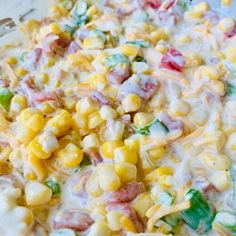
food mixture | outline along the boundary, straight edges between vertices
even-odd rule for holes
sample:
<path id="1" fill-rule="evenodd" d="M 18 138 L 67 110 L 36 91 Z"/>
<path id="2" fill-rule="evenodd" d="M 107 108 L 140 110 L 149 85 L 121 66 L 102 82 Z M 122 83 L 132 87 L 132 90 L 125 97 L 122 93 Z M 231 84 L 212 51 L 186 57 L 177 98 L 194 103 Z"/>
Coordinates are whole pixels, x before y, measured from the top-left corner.
<path id="1" fill-rule="evenodd" d="M 9 236 L 156 236 L 172 235 L 181 236 L 205 235 L 214 236 L 236 235 L 236 25 L 235 19 L 228 17 L 221 18 L 206 2 L 195 3 L 188 0 L 115 0 L 85 1 L 59 0 L 49 8 L 49 15 L 41 20 L 29 20 L 18 26 L 26 40 L 20 45 L 7 45 L 1 48 L 0 79 L 0 235 Z M 221 0 L 222 8 L 230 7 L 231 0 Z"/>

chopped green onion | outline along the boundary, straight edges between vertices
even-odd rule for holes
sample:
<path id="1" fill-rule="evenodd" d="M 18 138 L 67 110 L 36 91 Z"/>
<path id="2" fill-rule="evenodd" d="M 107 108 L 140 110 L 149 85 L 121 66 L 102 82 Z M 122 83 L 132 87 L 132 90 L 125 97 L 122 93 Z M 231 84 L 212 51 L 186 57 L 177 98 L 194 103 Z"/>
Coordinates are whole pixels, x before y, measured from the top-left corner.
<path id="1" fill-rule="evenodd" d="M 148 48 L 146 47 L 150 47 L 150 43 L 148 41 L 142 40 L 136 40 L 132 41 L 127 41 L 126 44 L 132 44 L 137 45 L 141 47 Z"/>
<path id="2" fill-rule="evenodd" d="M 225 212 L 219 212 L 216 214 L 214 222 L 217 223 L 221 225 L 228 230 L 232 232 L 236 233 L 236 215 L 229 212 L 223 211 Z"/>
<path id="3" fill-rule="evenodd" d="M 227 96 L 232 96 L 236 94 L 236 87 L 229 83 L 226 84 Z"/>
<path id="4" fill-rule="evenodd" d="M 105 43 L 107 40 L 106 36 L 104 32 L 98 29 L 94 29 L 96 30 L 93 30 L 92 35 L 93 35 L 100 37 Z"/>
<path id="5" fill-rule="evenodd" d="M 75 5 L 73 10 L 72 11 L 72 18 L 73 18 L 75 22 L 78 27 L 84 25 L 89 21 L 89 17 L 86 15 L 88 6 L 86 2 L 80 1 L 82 2 L 80 2 L 76 5 Z"/>
<path id="6" fill-rule="evenodd" d="M 163 191 L 160 195 L 159 200 L 161 205 L 170 206 L 173 202 L 174 201 L 174 197 L 168 192 L 167 191 Z"/>
<path id="7" fill-rule="evenodd" d="M 10 107 L 11 99 L 12 99 L 14 95 L 9 89 L 5 88 L 0 88 L 0 105 L 7 111 L 9 111 Z"/>
<path id="8" fill-rule="evenodd" d="M 25 58 L 28 53 L 29 52 L 24 52 L 20 55 L 19 60 L 22 62 L 24 62 Z"/>
<path id="9" fill-rule="evenodd" d="M 155 119 L 149 124 L 141 128 L 139 128 L 135 126 L 133 126 L 133 130 L 134 129 L 136 133 L 143 135 L 150 135 L 150 128 L 154 126 L 154 125 L 159 127 L 156 127 L 160 129 L 160 131 L 166 132 L 165 133 L 169 131 L 167 127 L 160 121 L 157 118 Z"/>
<path id="10" fill-rule="evenodd" d="M 190 6 L 191 2 L 190 0 L 183 0 L 179 1 L 179 4 L 183 11 L 188 11 Z"/>
<path id="11" fill-rule="evenodd" d="M 139 62 L 147 62 L 147 61 L 144 57 L 138 56 L 137 55 L 134 59 L 134 61 Z"/>
<path id="12" fill-rule="evenodd" d="M 168 215 L 164 218 L 163 219 L 167 224 L 175 228 L 179 223 L 180 222 L 180 218 L 178 214 L 172 214 Z"/>
<path id="13" fill-rule="evenodd" d="M 89 20 L 89 17 L 86 15 L 84 15 L 78 18 L 77 19 L 76 23 L 78 27 L 79 26 L 82 26 L 86 24 Z"/>
<path id="14" fill-rule="evenodd" d="M 91 160 L 89 156 L 85 155 L 82 161 L 79 166 L 75 171 L 76 172 L 80 172 L 81 171 L 88 166 L 92 164 Z"/>
<path id="15" fill-rule="evenodd" d="M 128 57 L 123 54 L 115 54 L 111 56 L 109 56 L 106 60 L 106 65 L 110 68 L 114 68 L 116 65 L 121 64 L 130 64 L 130 61 Z"/>
<path id="16" fill-rule="evenodd" d="M 65 31 L 69 32 L 71 36 L 74 34 L 77 28 L 77 26 L 75 26 L 65 25 L 64 27 Z"/>
<path id="17" fill-rule="evenodd" d="M 55 195 L 60 193 L 60 191 L 61 193 L 60 184 L 55 181 L 51 180 L 47 181 L 45 183 L 52 191 L 52 195 L 55 196 Z"/>
<path id="18" fill-rule="evenodd" d="M 57 229 L 59 230 L 55 230 L 48 235 L 50 236 L 79 236 L 78 233 L 72 230 L 68 229 Z"/>
<path id="19" fill-rule="evenodd" d="M 215 211 L 213 207 L 209 205 L 207 201 L 203 195 L 198 191 L 194 189 L 190 189 L 185 195 L 186 200 L 190 200 L 190 208 L 181 212 L 180 215 L 187 225 L 200 234 L 206 233 L 208 231 L 212 228 L 212 223 L 214 219 L 215 215 Z"/>

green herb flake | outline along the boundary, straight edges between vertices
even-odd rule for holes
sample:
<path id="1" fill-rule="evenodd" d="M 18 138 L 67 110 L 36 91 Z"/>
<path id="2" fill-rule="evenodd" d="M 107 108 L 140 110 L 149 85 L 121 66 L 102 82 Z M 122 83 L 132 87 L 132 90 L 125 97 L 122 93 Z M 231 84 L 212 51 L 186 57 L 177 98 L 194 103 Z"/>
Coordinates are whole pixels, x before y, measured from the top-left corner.
<path id="1" fill-rule="evenodd" d="M 85 155 L 83 159 L 78 168 L 76 168 L 75 172 L 80 172 L 85 168 L 90 165 L 92 165 L 92 163 L 90 157 L 87 155 Z"/>
<path id="2" fill-rule="evenodd" d="M 11 110 L 10 109 L 10 107 L 11 99 L 12 99 L 14 95 L 9 89 L 5 88 L 0 88 L 0 105 L 7 111 Z"/>
<path id="3" fill-rule="evenodd" d="M 150 135 L 150 129 L 153 125 L 157 125 L 161 127 L 160 128 L 165 132 L 168 132 L 169 131 L 167 127 L 160 121 L 158 120 L 160 119 L 154 119 L 151 123 L 141 128 L 139 128 L 135 126 L 133 126 L 133 130 L 134 129 L 136 133 L 143 135 Z"/>
<path id="4" fill-rule="evenodd" d="M 146 64 L 147 60 L 145 58 L 140 56 L 136 56 L 134 59 L 135 62 L 145 62 Z"/>
<path id="5" fill-rule="evenodd" d="M 227 83 L 226 86 L 227 96 L 232 96 L 236 94 L 236 87 L 229 83 Z"/>
<path id="6" fill-rule="evenodd" d="M 128 57 L 123 54 L 115 54 L 111 56 L 109 56 L 106 60 L 106 65 L 110 68 L 114 68 L 116 65 L 121 64 L 130 64 L 130 61 Z"/>
<path id="7" fill-rule="evenodd" d="M 54 196 L 60 193 L 61 192 L 60 185 L 59 183 L 53 180 L 48 180 L 50 181 L 46 181 L 45 183 L 52 191 L 52 195 Z"/>
<path id="8" fill-rule="evenodd" d="M 126 44 L 131 44 L 139 46 L 145 48 L 147 48 L 151 46 L 149 42 L 144 40 L 136 40 L 132 41 L 127 41 Z"/>
<path id="9" fill-rule="evenodd" d="M 183 0 L 179 1 L 179 4 L 183 11 L 188 11 L 190 7 L 191 1 L 189 0 Z"/>

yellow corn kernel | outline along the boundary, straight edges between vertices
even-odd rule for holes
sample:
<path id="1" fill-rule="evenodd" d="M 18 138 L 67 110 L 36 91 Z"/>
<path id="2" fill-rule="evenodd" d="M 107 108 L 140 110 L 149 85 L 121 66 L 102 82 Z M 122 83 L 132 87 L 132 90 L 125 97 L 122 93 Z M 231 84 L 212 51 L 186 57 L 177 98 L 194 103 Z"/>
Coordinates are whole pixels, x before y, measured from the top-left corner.
<path id="1" fill-rule="evenodd" d="M 26 21 L 25 21 L 22 28 L 20 28 L 24 31 L 23 32 L 27 34 L 31 34 L 40 27 L 40 22 L 37 20 L 28 20 Z"/>
<path id="2" fill-rule="evenodd" d="M 126 231 L 136 233 L 137 231 L 135 226 L 133 222 L 126 216 L 122 216 L 120 219 L 121 227 Z"/>
<path id="3" fill-rule="evenodd" d="M 49 77 L 48 73 L 41 73 L 40 76 L 40 82 L 44 84 L 48 83 L 49 79 Z"/>
<path id="4" fill-rule="evenodd" d="M 157 160 L 164 156 L 165 152 L 165 148 L 163 147 L 154 147 L 156 148 L 152 148 L 148 150 L 148 154 L 151 161 Z"/>
<path id="5" fill-rule="evenodd" d="M 86 79 L 86 83 L 87 81 L 90 86 L 90 87 L 94 88 L 100 91 L 104 89 L 108 84 L 107 79 L 105 75 L 106 74 L 99 73 L 95 73 L 91 75 L 89 75 Z"/>
<path id="6" fill-rule="evenodd" d="M 120 211 L 116 210 L 108 212 L 106 216 L 109 228 L 114 231 L 118 231 L 122 229 L 122 227 L 120 221 L 120 220 L 123 215 Z"/>
<path id="7" fill-rule="evenodd" d="M 53 131 L 55 135 L 60 135 L 64 133 L 66 131 L 71 127 L 71 115 L 68 111 L 61 109 L 59 110 L 58 110 L 54 117 L 53 117 L 48 121 L 46 125 L 45 130 L 49 130 Z"/>
<path id="8" fill-rule="evenodd" d="M 96 221 L 90 228 L 88 235 L 89 236 L 111 236 L 111 231 L 108 226 L 106 222 L 99 220 L 101 221 Z"/>
<path id="9" fill-rule="evenodd" d="M 171 116 L 183 116 L 187 115 L 190 111 L 190 107 L 188 103 L 182 100 L 176 99 L 172 101 L 171 101 L 170 105 L 169 110 Z"/>
<path id="10" fill-rule="evenodd" d="M 29 143 L 36 135 L 38 133 L 26 127 L 20 123 L 16 123 L 14 127 L 14 132 L 17 139 L 21 142 L 25 144 Z"/>
<path id="11" fill-rule="evenodd" d="M 17 60 L 16 57 L 12 56 L 10 56 L 6 58 L 6 62 L 10 65 L 16 65 L 17 64 Z"/>
<path id="12" fill-rule="evenodd" d="M 177 38 L 177 42 L 182 44 L 186 44 L 191 42 L 191 37 L 188 35 L 182 35 L 178 37 Z"/>
<path id="13" fill-rule="evenodd" d="M 135 114 L 134 118 L 134 122 L 135 126 L 141 127 L 145 126 L 153 121 L 154 117 L 152 114 L 143 112 L 139 112 Z"/>
<path id="14" fill-rule="evenodd" d="M 161 40 L 165 40 L 169 37 L 168 36 L 163 28 L 160 28 L 156 30 L 151 33 L 150 36 L 154 44 L 155 43 L 156 43 L 160 41 Z"/>
<path id="15" fill-rule="evenodd" d="M 87 16 L 92 17 L 97 15 L 97 16 L 101 15 L 101 11 L 94 5 L 93 5 L 90 7 L 89 8 L 87 11 Z"/>
<path id="16" fill-rule="evenodd" d="M 203 64 L 203 60 L 200 54 L 193 52 L 189 52 L 189 51 L 185 53 L 184 52 L 185 62 L 185 66 L 186 68 L 195 67 L 199 66 Z"/>
<path id="17" fill-rule="evenodd" d="M 139 147 L 140 147 L 139 143 L 139 139 L 125 139 L 124 142 L 125 145 L 134 150 L 138 153 L 139 151 Z"/>
<path id="18" fill-rule="evenodd" d="M 133 164 L 122 162 L 124 163 L 116 163 L 115 166 L 115 170 L 120 179 L 122 183 L 128 183 L 134 181 L 136 181 L 137 177 L 137 169 L 135 165 Z"/>
<path id="19" fill-rule="evenodd" d="M 9 124 L 9 123 L 1 113 L 0 116 L 0 132 L 1 132 L 8 128 Z"/>
<path id="20" fill-rule="evenodd" d="M 236 61 L 236 47 L 233 47 L 229 49 L 224 52 L 227 60 L 232 61 L 230 62 L 235 63 Z"/>
<path id="21" fill-rule="evenodd" d="M 127 146 L 121 146 L 123 147 L 119 147 L 114 150 L 114 156 L 115 162 L 119 163 L 120 162 L 127 162 L 132 164 L 136 164 L 137 162 L 137 155 L 135 151 L 135 150 L 132 149 Z"/>
<path id="22" fill-rule="evenodd" d="M 36 132 L 40 131 L 43 127 L 46 121 L 41 111 L 35 108 L 27 108 L 23 110 L 22 110 L 19 116 L 19 120 L 23 125 L 29 129 L 34 130 L 32 131 Z"/>
<path id="23" fill-rule="evenodd" d="M 60 6 L 56 4 L 53 4 L 51 5 L 49 11 L 50 9 L 50 16 L 54 18 L 59 18 L 63 16 L 63 10 Z"/>
<path id="24" fill-rule="evenodd" d="M 166 52 L 168 49 L 165 45 L 161 44 L 157 44 L 155 48 L 156 50 L 162 54 L 166 53 Z"/>
<path id="25" fill-rule="evenodd" d="M 46 114 L 50 114 L 54 112 L 55 110 L 55 106 L 54 106 L 50 103 L 46 102 L 42 104 L 41 105 L 39 108 L 42 113 Z"/>
<path id="26" fill-rule="evenodd" d="M 201 2 L 198 4 L 194 6 L 194 11 L 201 12 L 205 12 L 209 10 L 209 6 L 208 3 L 203 1 L 204 2 Z"/>
<path id="27" fill-rule="evenodd" d="M 95 36 L 88 36 L 90 37 L 86 37 L 83 42 L 83 47 L 86 49 L 103 49 L 104 47 L 104 41 L 101 37 Z"/>
<path id="28" fill-rule="evenodd" d="M 221 5 L 226 6 L 230 6 L 232 4 L 232 0 L 221 0 Z"/>
<path id="29" fill-rule="evenodd" d="M 109 106 L 104 106 L 106 105 L 102 106 L 99 112 L 101 117 L 103 118 L 101 119 L 108 120 L 113 119 L 117 117 L 117 113 L 114 109 Z"/>
<path id="30" fill-rule="evenodd" d="M 215 80 L 219 79 L 219 73 L 217 69 L 215 67 L 211 66 L 206 66 L 204 65 L 199 68 L 200 70 L 200 74 L 201 78 L 207 78 L 211 80 Z"/>
<path id="31" fill-rule="evenodd" d="M 208 116 L 208 112 L 204 110 L 197 110 L 192 113 L 191 114 L 191 118 L 196 124 L 202 126 L 200 125 L 204 125 L 207 120 Z"/>
<path id="32" fill-rule="evenodd" d="M 203 14 L 203 12 L 197 11 L 187 11 L 186 13 L 185 11 L 184 18 L 186 20 L 194 20 L 202 18 Z"/>
<path id="33" fill-rule="evenodd" d="M 145 217 L 145 215 L 148 209 L 155 204 L 154 202 L 148 193 L 144 193 L 140 195 L 135 199 L 135 201 L 133 205 L 134 210 L 135 210 L 141 219 L 144 219 Z"/>
<path id="34" fill-rule="evenodd" d="M 7 146 L 3 148 L 0 147 L 0 163 L 3 162 L 7 161 L 9 158 L 10 152 L 11 154 L 12 148 L 9 146 Z"/>
<path id="35" fill-rule="evenodd" d="M 225 94 L 225 88 L 226 90 L 224 82 L 220 81 L 215 81 L 214 84 L 214 88 L 213 88 L 216 93 L 223 95 Z"/>
<path id="36" fill-rule="evenodd" d="M 30 168 L 24 168 L 23 174 L 25 179 L 29 181 L 32 180 L 36 180 L 37 178 L 37 177 L 34 171 Z"/>
<path id="37" fill-rule="evenodd" d="M 99 185 L 99 183 L 96 175 L 94 174 L 90 176 L 86 182 L 85 188 L 87 193 L 93 197 L 95 197 L 95 198 L 100 196 L 103 192 Z"/>
<path id="38" fill-rule="evenodd" d="M 56 63 L 56 59 L 52 57 L 47 57 L 46 61 L 47 59 L 46 64 L 45 66 L 46 68 L 51 67 Z"/>
<path id="39" fill-rule="evenodd" d="M 95 148 L 99 148 L 100 146 L 100 142 L 98 137 L 97 134 L 93 133 L 88 134 L 90 135 L 85 136 L 81 143 L 82 147 L 85 149 Z"/>
<path id="40" fill-rule="evenodd" d="M 81 114 L 84 115 L 88 115 L 96 111 L 97 109 L 98 111 L 99 105 L 97 103 L 90 98 L 86 97 L 87 98 L 84 98 L 78 101 L 77 105 L 76 106 L 76 111 Z"/>
<path id="41" fill-rule="evenodd" d="M 158 183 L 164 188 L 170 188 L 172 185 L 172 176 L 170 175 L 161 175 L 158 180 Z"/>
<path id="42" fill-rule="evenodd" d="M 167 167 L 163 166 L 161 167 L 160 167 L 155 170 L 155 174 L 157 175 L 157 178 L 161 177 L 163 175 L 172 175 L 173 173 L 173 169 L 171 167 Z"/>
<path id="43" fill-rule="evenodd" d="M 16 94 L 16 96 L 15 94 L 11 101 L 10 110 L 11 112 L 18 113 L 25 109 L 26 107 L 27 109 L 27 100 L 25 96 L 20 94 Z"/>
<path id="44" fill-rule="evenodd" d="M 211 183 L 221 192 L 222 192 L 229 188 L 231 184 L 230 176 L 228 171 L 219 171 L 213 175 L 210 179 Z"/>
<path id="45" fill-rule="evenodd" d="M 131 112 L 136 111 L 140 109 L 142 104 L 141 105 L 141 100 L 139 96 L 135 94 L 129 94 L 125 96 L 122 101 L 122 106 L 125 112 Z"/>
<path id="46" fill-rule="evenodd" d="M 75 110 L 76 105 L 76 101 L 74 99 L 70 98 L 66 98 L 64 101 L 64 105 L 65 109 L 71 112 L 74 112 Z"/>
<path id="47" fill-rule="evenodd" d="M 113 165 L 111 164 L 100 164 L 98 168 L 98 179 L 100 187 L 105 191 L 114 191 L 120 188 L 121 184 L 119 176 L 116 173 Z"/>
<path id="48" fill-rule="evenodd" d="M 114 152 L 115 148 L 119 147 L 123 145 L 122 142 L 121 142 L 117 140 L 111 140 L 113 141 L 108 141 L 103 143 L 101 147 L 101 151 L 100 149 L 102 155 L 104 155 L 102 156 L 106 158 L 113 159 L 114 157 Z"/>
<path id="49" fill-rule="evenodd" d="M 26 202 L 28 206 L 38 206 L 46 204 L 51 199 L 52 195 L 52 190 L 48 187 L 47 186 L 36 181 L 30 181 L 26 184 L 25 189 L 25 194 Z"/>
<path id="50" fill-rule="evenodd" d="M 125 44 L 121 46 L 121 52 L 127 56 L 135 57 L 137 56 L 140 49 L 140 47 L 136 45 L 129 44 Z"/>
<path id="51" fill-rule="evenodd" d="M 30 166 L 32 169 L 34 173 L 37 177 L 37 179 L 41 181 L 45 179 L 46 175 L 46 169 L 42 161 L 43 160 L 41 160 L 36 157 L 32 155 L 27 155 L 27 161 L 29 162 Z"/>
<path id="52" fill-rule="evenodd" d="M 86 129 L 88 125 L 88 121 L 86 116 L 79 113 L 75 113 L 72 118 L 72 127 L 77 130 L 84 129 Z"/>
<path id="53" fill-rule="evenodd" d="M 103 120 L 102 117 L 101 117 L 99 112 L 95 112 L 91 114 L 90 114 L 88 118 L 88 127 L 89 129 L 93 129 L 97 127 L 104 122 L 104 118 Z"/>
<path id="54" fill-rule="evenodd" d="M 55 34 L 57 35 L 61 33 L 61 29 L 59 25 L 56 23 L 54 22 L 50 24 L 45 26 L 41 27 L 39 32 L 40 38 L 41 39 L 42 39 L 47 35 L 51 33 Z"/>
<path id="55" fill-rule="evenodd" d="M 40 159 L 46 159 L 50 157 L 51 153 L 52 152 L 46 152 L 43 148 L 40 142 L 39 143 L 39 138 L 37 137 L 34 139 L 28 144 L 27 149 L 26 149 L 29 154 L 36 157 Z"/>
<path id="56" fill-rule="evenodd" d="M 74 168 L 78 166 L 81 162 L 83 158 L 83 153 L 81 149 L 74 144 L 72 143 L 68 143 L 70 144 L 67 144 L 65 148 L 64 148 L 60 151 L 59 151 L 58 155 L 60 162 L 61 163 L 63 167 L 68 168 Z"/>
<path id="57" fill-rule="evenodd" d="M 235 24 L 235 22 L 233 18 L 225 18 L 221 20 L 218 25 L 218 29 L 224 32 L 228 32 L 232 30 L 234 28 Z"/>
<path id="58" fill-rule="evenodd" d="M 18 67 L 20 68 L 16 68 L 15 70 L 15 74 L 20 77 L 25 75 L 29 73 L 28 72 L 26 69 L 22 68 Z"/>
<path id="59" fill-rule="evenodd" d="M 76 52 L 78 53 L 71 54 L 67 57 L 68 63 L 74 66 L 76 66 L 81 70 L 89 71 L 92 67 L 89 60 L 88 59 L 84 54 L 83 56 L 80 52 Z"/>

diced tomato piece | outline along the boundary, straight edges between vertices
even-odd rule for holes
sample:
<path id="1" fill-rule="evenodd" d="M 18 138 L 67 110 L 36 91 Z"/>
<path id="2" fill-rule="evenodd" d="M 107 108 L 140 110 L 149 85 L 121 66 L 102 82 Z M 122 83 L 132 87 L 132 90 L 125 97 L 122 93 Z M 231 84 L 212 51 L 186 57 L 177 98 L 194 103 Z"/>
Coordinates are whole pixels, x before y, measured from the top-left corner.
<path id="1" fill-rule="evenodd" d="M 171 48 L 167 50 L 167 51 L 163 56 L 160 65 L 160 67 L 163 68 L 180 72 L 184 71 L 183 70 L 183 68 L 185 64 L 185 61 L 183 55 L 178 51 L 172 48 Z"/>
<path id="2" fill-rule="evenodd" d="M 145 6 L 148 7 L 150 7 L 154 9 L 158 9 L 159 8 L 161 4 L 160 0 L 146 0 L 145 2 Z"/>

